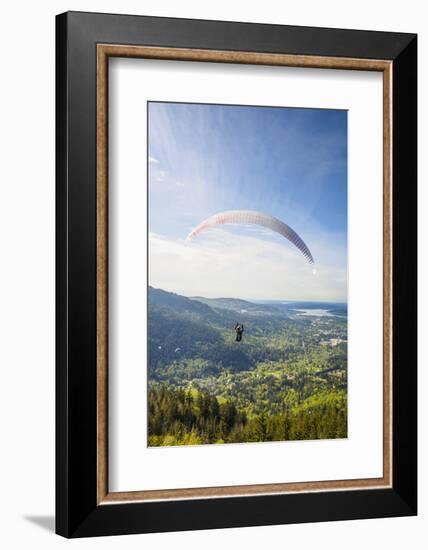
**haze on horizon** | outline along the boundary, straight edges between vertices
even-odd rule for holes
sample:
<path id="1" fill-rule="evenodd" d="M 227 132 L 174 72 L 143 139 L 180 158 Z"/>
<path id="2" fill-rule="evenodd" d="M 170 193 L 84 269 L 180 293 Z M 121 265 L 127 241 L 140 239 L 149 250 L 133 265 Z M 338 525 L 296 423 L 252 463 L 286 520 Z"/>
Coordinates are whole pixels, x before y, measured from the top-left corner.
<path id="1" fill-rule="evenodd" d="M 252 300 L 279 300 L 347 302 L 347 115 L 346 111 L 328 110 L 161 103 L 150 102 L 149 107 L 149 285 L 186 296 L 225 297 Z M 190 243 L 185 243 L 186 235 L 204 219 L 219 212 L 237 209 L 257 210 L 275 216 L 289 225 L 302 237 L 314 256 L 316 274 L 300 252 L 289 241 L 265 228 L 254 226 L 227 225 L 206 231 Z"/>

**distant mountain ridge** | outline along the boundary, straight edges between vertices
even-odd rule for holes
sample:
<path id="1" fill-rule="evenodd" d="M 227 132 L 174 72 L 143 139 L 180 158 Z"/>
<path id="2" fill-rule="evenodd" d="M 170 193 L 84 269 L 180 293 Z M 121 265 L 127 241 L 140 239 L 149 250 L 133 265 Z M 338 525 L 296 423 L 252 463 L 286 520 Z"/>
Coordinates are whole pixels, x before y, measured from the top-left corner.
<path id="1" fill-rule="evenodd" d="M 228 313 L 237 315 L 239 320 L 242 316 L 252 319 L 256 317 L 278 317 L 282 319 L 295 315 L 299 308 L 304 309 L 325 309 L 340 315 L 347 315 L 347 303 L 337 302 L 309 301 L 256 301 L 250 301 L 238 298 L 221 297 L 217 298 L 208 298 L 201 296 L 194 296 L 188 297 L 171 292 L 149 286 L 148 296 L 149 300 L 149 306 L 166 307 L 181 313 L 186 312 L 190 315 L 205 319 L 209 319 L 214 322 L 219 320 L 219 313 L 222 318 Z"/>
<path id="2" fill-rule="evenodd" d="M 233 298 L 206 298 L 198 296 L 194 297 L 191 297 L 191 299 L 207 305 L 216 309 L 224 309 L 234 311 L 238 313 L 245 313 L 251 315 L 280 315 L 280 310 L 273 305 L 258 304 L 241 299 Z"/>
<path id="3" fill-rule="evenodd" d="M 163 307 L 167 307 L 173 310 L 177 310 L 181 313 L 186 312 L 192 315 L 214 321 L 218 320 L 218 314 L 225 315 L 225 311 L 230 313 L 234 312 L 235 314 L 252 316 L 271 315 L 284 317 L 284 312 L 279 308 L 273 305 L 258 304 L 241 299 L 233 298 L 207 298 L 199 296 L 187 297 L 167 291 L 149 286 L 149 306 Z M 224 310 L 219 312 L 218 310 Z"/>
<path id="4" fill-rule="evenodd" d="M 170 308 L 170 309 L 182 312 L 186 312 L 194 316 L 204 318 L 212 318 L 216 313 L 207 305 L 199 301 L 196 301 L 181 295 L 159 289 L 149 286 L 148 298 L 149 306 L 164 307 Z"/>

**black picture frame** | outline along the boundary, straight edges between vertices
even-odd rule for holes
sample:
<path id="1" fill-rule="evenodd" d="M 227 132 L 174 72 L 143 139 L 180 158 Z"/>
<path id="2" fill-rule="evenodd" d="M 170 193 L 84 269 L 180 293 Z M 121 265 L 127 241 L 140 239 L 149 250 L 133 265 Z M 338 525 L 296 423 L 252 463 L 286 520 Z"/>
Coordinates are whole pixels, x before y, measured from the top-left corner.
<path id="1" fill-rule="evenodd" d="M 78 537 L 280 524 L 415 515 L 417 511 L 417 135 L 417 35 L 408 34 L 136 16 L 69 12 L 56 17 L 56 367 L 56 533 L 66 537 Z M 97 235 L 96 214 L 97 131 L 96 108 L 96 46 L 101 43 L 316 56 L 327 56 L 392 61 L 392 117 L 392 248 L 393 302 L 392 317 L 393 479 L 391 488 L 329 491 L 221 498 L 97 504 L 97 390 L 96 239 Z"/>

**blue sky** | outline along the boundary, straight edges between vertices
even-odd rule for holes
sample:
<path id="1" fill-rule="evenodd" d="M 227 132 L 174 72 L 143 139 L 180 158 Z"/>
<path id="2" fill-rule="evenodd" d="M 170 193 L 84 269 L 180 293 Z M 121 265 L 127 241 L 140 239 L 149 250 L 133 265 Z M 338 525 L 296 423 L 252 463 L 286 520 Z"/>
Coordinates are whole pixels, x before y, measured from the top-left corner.
<path id="1" fill-rule="evenodd" d="M 149 241 L 150 245 L 149 282 L 154 286 L 188 295 L 229 296 L 251 299 L 298 299 L 346 301 L 347 227 L 347 112 L 333 110 L 255 107 L 162 103 L 153 103 L 149 104 L 148 152 L 149 156 Z M 314 256 L 316 267 L 315 275 L 299 253 L 289 242 L 263 228 L 231 225 L 206 232 L 189 245 L 184 246 L 184 239 L 192 228 L 211 215 L 230 209 L 247 209 L 256 210 L 275 216 L 289 225 L 303 238 Z"/>

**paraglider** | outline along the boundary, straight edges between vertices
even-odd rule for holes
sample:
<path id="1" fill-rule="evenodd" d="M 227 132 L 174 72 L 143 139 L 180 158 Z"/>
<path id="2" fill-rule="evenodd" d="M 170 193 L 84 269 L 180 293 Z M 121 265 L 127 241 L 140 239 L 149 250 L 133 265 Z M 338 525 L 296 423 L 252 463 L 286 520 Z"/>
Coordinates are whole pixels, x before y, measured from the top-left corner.
<path id="1" fill-rule="evenodd" d="M 186 238 L 186 242 L 190 241 L 201 233 L 216 226 L 226 224 L 245 224 L 258 225 L 269 229 L 283 236 L 295 246 L 303 255 L 310 264 L 314 264 L 314 260 L 308 247 L 298 234 L 289 226 L 280 220 L 272 216 L 260 212 L 249 210 L 230 210 L 213 215 L 202 222 L 191 231 Z"/>
<path id="2" fill-rule="evenodd" d="M 216 214 L 207 218 L 194 228 L 187 236 L 185 242 L 188 243 L 200 234 L 209 229 L 214 228 L 220 225 L 231 224 L 243 224 L 258 225 L 269 229 L 274 232 L 279 234 L 293 244 L 302 254 L 309 264 L 314 264 L 314 259 L 309 249 L 301 237 L 289 226 L 280 220 L 270 215 L 261 212 L 249 210 L 231 210 Z M 240 323 L 236 323 L 235 328 L 236 335 L 235 342 L 241 342 L 244 330 L 244 326 Z M 313 272 L 315 275 L 315 268 Z"/>
<path id="3" fill-rule="evenodd" d="M 244 331 L 244 327 L 242 324 L 236 323 L 235 327 L 236 337 L 236 341 L 239 342 L 242 340 L 242 334 Z"/>

